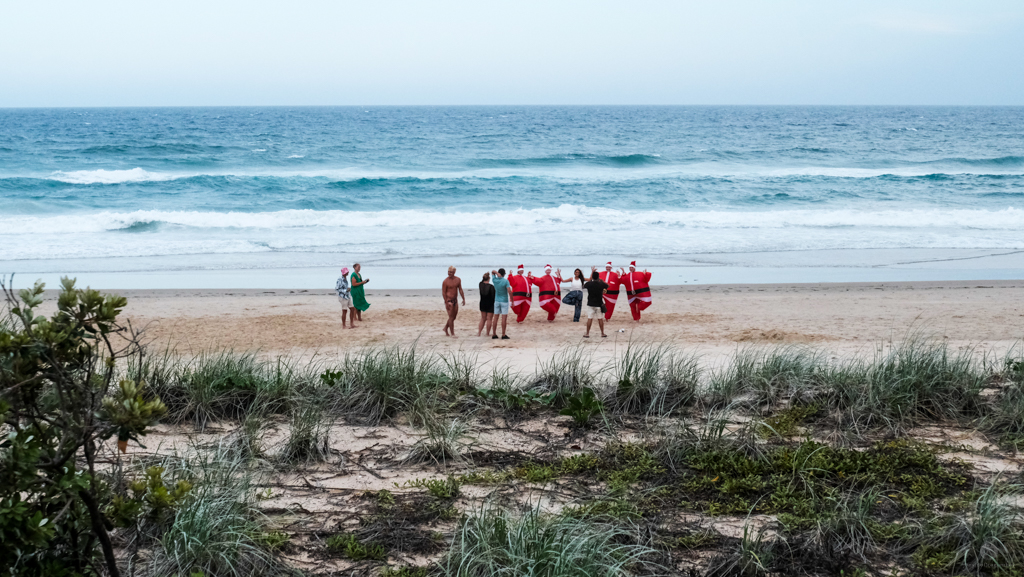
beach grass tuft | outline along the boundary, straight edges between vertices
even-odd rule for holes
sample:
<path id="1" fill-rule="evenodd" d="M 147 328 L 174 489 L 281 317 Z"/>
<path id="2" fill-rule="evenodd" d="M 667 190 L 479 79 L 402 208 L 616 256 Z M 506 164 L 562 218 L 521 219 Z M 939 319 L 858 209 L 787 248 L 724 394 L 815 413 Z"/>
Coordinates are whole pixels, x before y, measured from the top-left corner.
<path id="1" fill-rule="evenodd" d="M 325 403 L 317 394 L 306 394 L 300 396 L 290 403 L 289 427 L 288 436 L 280 456 L 281 460 L 293 466 L 305 466 L 329 460 L 330 456 L 329 438 L 333 421 L 326 409 Z"/>
<path id="2" fill-rule="evenodd" d="M 175 358 L 169 351 L 155 357 L 147 357 L 141 366 L 128 367 L 129 374 L 137 371 L 169 408 L 167 420 L 177 423 L 192 421 L 198 430 L 204 430 L 210 422 L 222 419 L 243 419 L 256 402 L 260 402 L 259 410 L 270 413 L 284 410 L 293 388 L 309 380 L 309 376 L 284 359 L 271 360 L 262 358 L 255 352 L 239 353 L 222 351 L 202 353 L 190 359 Z"/>
<path id="3" fill-rule="evenodd" d="M 253 469 L 225 448 L 221 447 L 172 460 L 168 467 L 174 474 L 192 480 L 188 503 L 178 509 L 173 520 L 160 538 L 146 563 L 152 575 L 191 575 L 197 573 L 235 577 L 248 577 L 292 574 L 261 541 L 260 536 L 264 534 L 263 519 L 257 508 L 256 488 L 258 481 Z"/>
<path id="4" fill-rule="evenodd" d="M 454 398 L 458 389 L 457 380 L 453 380 L 437 357 L 420 354 L 413 344 L 407 348 L 397 346 L 365 350 L 359 354 L 347 355 L 340 370 L 341 374 L 334 394 L 338 405 L 349 417 L 375 424 L 404 411 L 414 423 L 423 424 L 435 418 L 442 398 Z"/>
<path id="5" fill-rule="evenodd" d="M 630 574 L 630 569 L 652 555 L 654 550 L 642 543 L 638 529 L 631 525 L 599 522 L 568 516 L 545 514 L 535 507 L 520 515 L 492 506 L 485 506 L 462 521 L 447 556 L 441 563 L 444 575 L 454 577 L 488 577 L 494 575 L 543 575 L 551 577 L 608 577 Z"/>
<path id="6" fill-rule="evenodd" d="M 664 344 L 641 344 L 630 341 L 625 351 L 615 359 L 611 370 L 616 380 L 612 403 L 617 412 L 655 417 L 667 416 L 692 402 L 696 394 L 701 375 L 697 357 L 676 351 Z"/>

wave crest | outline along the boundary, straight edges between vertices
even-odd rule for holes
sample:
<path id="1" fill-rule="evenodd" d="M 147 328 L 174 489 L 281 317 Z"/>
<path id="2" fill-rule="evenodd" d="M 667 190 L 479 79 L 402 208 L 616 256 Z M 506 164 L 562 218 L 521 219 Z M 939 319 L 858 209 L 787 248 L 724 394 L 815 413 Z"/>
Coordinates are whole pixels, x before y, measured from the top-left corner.
<path id="1" fill-rule="evenodd" d="M 224 212 L 168 211 L 102 212 L 85 215 L 26 216 L 0 217 L 0 234 L 90 233 L 112 231 L 145 232 L 160 226 L 186 227 L 201 229 L 259 229 L 268 230 L 333 228 L 337 229 L 378 228 L 407 229 L 411 227 L 426 229 L 449 229 L 453 221 L 468 229 L 509 228 L 509 222 L 522 229 L 565 226 L 570 224 L 580 232 L 599 231 L 613 224 L 617 228 L 707 229 L 707 230 L 865 227 L 913 230 L 922 229 L 1024 230 L 1024 210 L 1009 208 L 1001 210 L 957 209 L 865 210 L 844 209 L 824 210 L 807 209 L 770 211 L 631 211 L 566 204 L 555 208 L 524 209 L 478 212 L 455 212 L 415 210 L 357 211 L 333 210 L 287 210 L 271 212 Z"/>

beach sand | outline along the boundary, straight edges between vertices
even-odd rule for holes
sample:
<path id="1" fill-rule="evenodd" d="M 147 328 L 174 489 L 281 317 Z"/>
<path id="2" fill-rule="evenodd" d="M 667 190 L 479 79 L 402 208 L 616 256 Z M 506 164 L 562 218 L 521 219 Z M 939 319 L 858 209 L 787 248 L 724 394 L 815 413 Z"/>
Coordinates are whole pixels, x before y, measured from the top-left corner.
<path id="1" fill-rule="evenodd" d="M 872 354 L 876 347 L 912 334 L 947 340 L 952 345 L 1002 354 L 1024 336 L 1024 281 L 953 281 L 943 282 L 710 285 L 653 286 L 653 304 L 644 314 L 642 324 L 633 324 L 623 297 L 606 329 L 609 338 L 601 339 L 595 321 L 591 339 L 583 341 L 584 323 L 572 323 L 572 308 L 563 305 L 554 324 L 535 303 L 526 321 L 518 326 L 511 317 L 508 342 L 476 337 L 479 315 L 477 290 L 467 291 L 467 304 L 459 311 L 457 340 L 445 337 L 442 330 L 446 317 L 439 290 L 367 290 L 371 306 L 356 330 L 342 330 L 340 305 L 332 290 L 135 290 L 118 292 L 128 298 L 127 316 L 156 348 L 170 347 L 185 355 L 209 349 L 257 350 L 272 355 L 336 357 L 358 347 L 418 342 L 418 346 L 440 350 L 461 349 L 526 368 L 565 345 L 585 342 L 598 357 L 609 356 L 629 341 L 668 342 L 714 359 L 727 356 L 746 344 L 807 344 L 840 354 Z"/>

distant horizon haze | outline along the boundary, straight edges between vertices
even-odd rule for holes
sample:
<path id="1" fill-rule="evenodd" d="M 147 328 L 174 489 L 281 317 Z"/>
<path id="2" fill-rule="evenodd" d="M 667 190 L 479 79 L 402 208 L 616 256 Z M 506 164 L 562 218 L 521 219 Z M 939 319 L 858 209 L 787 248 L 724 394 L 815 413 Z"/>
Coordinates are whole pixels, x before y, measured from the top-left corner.
<path id="1" fill-rule="evenodd" d="M 609 1 L 515 2 L 482 3 L 454 0 L 421 3 L 395 0 L 363 4 L 317 0 L 286 5 L 258 0 L 161 4 L 105 0 L 88 3 L 61 0 L 44 3 L 5 3 L 0 6 L 0 107 L 325 106 L 624 105 L 1021 106 L 1024 99 L 1024 2 L 1004 0 L 825 3 L 802 0 L 777 1 L 727 0 L 715 3 L 647 0 L 629 5 Z"/>

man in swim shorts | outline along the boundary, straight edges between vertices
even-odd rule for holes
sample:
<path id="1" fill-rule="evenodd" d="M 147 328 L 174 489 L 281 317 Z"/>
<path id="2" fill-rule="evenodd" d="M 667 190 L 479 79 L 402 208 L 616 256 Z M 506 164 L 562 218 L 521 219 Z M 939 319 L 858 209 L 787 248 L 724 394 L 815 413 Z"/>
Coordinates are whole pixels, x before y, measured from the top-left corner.
<path id="1" fill-rule="evenodd" d="M 448 314 L 448 320 L 444 328 L 445 335 L 455 338 L 454 323 L 458 313 L 458 297 L 461 296 L 462 304 L 465 307 L 465 297 L 461 283 L 461 279 L 455 275 L 456 269 L 453 265 L 448 268 L 448 277 L 443 281 L 442 288 L 442 294 Z"/>

